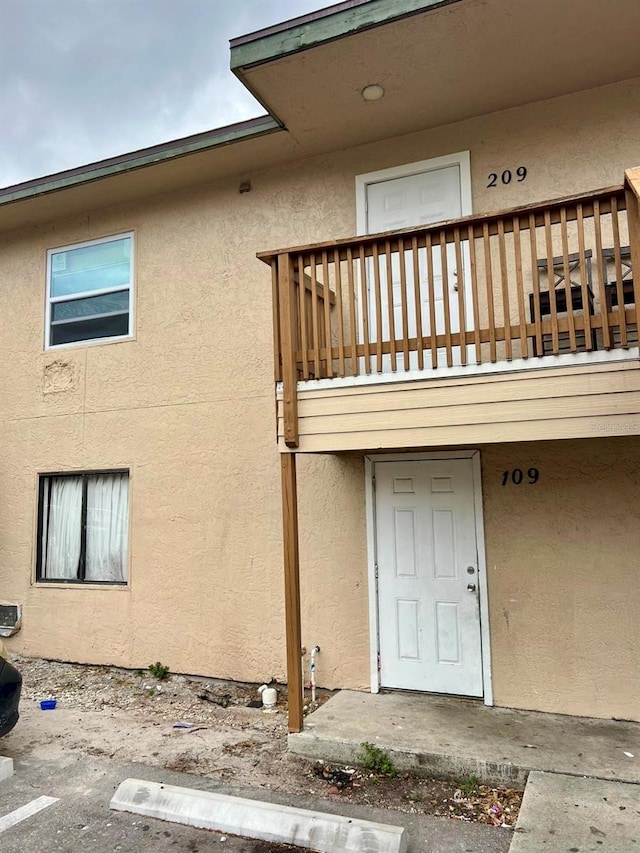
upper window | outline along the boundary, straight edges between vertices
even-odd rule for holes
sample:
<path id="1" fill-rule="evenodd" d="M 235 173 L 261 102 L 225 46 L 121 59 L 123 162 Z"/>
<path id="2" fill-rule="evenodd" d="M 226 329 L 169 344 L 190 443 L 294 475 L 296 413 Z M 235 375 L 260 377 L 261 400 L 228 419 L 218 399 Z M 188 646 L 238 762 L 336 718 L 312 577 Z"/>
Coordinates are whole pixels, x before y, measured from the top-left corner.
<path id="1" fill-rule="evenodd" d="M 49 250 L 47 256 L 47 289 L 46 346 L 51 347 L 111 338 L 124 338 L 132 335 L 133 247 L 133 234 L 126 234 Z"/>
<path id="2" fill-rule="evenodd" d="M 49 475 L 40 477 L 37 573 L 37 581 L 112 583 L 126 583 L 128 576 L 129 486 L 128 472 L 99 472 L 94 473 Z"/>

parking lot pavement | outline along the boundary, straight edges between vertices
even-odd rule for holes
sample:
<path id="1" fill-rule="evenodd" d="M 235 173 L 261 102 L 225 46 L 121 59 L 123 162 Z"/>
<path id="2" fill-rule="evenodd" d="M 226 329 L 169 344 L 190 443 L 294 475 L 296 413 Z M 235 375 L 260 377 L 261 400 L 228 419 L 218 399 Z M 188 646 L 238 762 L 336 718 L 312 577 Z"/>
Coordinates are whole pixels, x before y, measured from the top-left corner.
<path id="1" fill-rule="evenodd" d="M 269 844 L 224 836 L 217 833 L 110 810 L 109 802 L 120 782 L 130 777 L 272 801 L 303 808 L 312 808 L 406 827 L 409 835 L 409 850 L 424 853 L 507 853 L 512 836 L 509 831 L 455 821 L 325 801 L 308 796 L 295 797 L 277 794 L 261 789 L 236 789 L 212 779 L 191 776 L 138 764 L 121 764 L 103 757 L 75 757 L 62 760 L 17 759 L 14 778 L 0 783 L 0 850 L 4 853 L 52 853 L 56 851 L 92 853 L 141 853 L 145 851 L 181 853 L 204 853 L 215 849 L 229 853 L 268 853 Z"/>

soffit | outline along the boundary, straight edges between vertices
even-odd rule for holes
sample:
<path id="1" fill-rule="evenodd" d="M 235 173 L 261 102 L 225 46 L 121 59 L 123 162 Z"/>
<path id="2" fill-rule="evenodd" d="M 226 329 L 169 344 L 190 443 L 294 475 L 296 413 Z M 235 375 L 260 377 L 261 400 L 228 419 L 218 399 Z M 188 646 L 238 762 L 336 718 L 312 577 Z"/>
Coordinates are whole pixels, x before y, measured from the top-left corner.
<path id="1" fill-rule="evenodd" d="M 637 76 L 640 72 L 640 3 L 635 0 L 462 0 L 331 40 L 249 67 L 233 69 L 243 82 L 284 125 L 308 153 L 359 144 L 440 125 Z M 364 86 L 377 82 L 385 88 L 385 98 L 368 104 L 359 95 Z"/>
<path id="2" fill-rule="evenodd" d="M 179 191 L 183 189 L 238 177 L 249 177 L 255 171 L 299 157 L 299 147 L 287 132 L 277 130 L 272 132 L 201 151 L 190 152 L 161 161 L 152 162 L 144 166 L 136 165 L 138 161 L 130 155 L 124 156 L 121 171 L 103 174 L 89 166 L 29 183 L 35 185 L 35 195 L 0 204 L 0 233 L 63 218 L 113 205 L 131 203 L 139 199 Z M 74 171 L 78 173 L 76 184 L 55 186 Z M 42 191 L 50 179 L 52 189 Z M 24 184 L 8 190 L 19 190 Z"/>

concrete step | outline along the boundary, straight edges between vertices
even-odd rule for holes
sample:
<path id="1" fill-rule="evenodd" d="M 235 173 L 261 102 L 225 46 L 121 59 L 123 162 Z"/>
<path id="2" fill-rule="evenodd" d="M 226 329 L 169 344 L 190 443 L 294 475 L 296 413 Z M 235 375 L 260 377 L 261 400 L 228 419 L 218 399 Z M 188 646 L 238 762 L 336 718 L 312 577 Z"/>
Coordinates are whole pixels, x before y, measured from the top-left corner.
<path id="1" fill-rule="evenodd" d="M 571 717 L 552 714 L 486 707 L 481 701 L 431 695 L 394 692 L 376 694 L 342 690 L 306 719 L 303 733 L 289 735 L 288 743 L 291 751 L 304 757 L 338 763 L 358 763 L 364 740 L 386 751 L 399 769 L 427 776 L 458 779 L 475 775 L 484 783 L 524 788 L 529 772 L 535 770 L 590 776 L 640 784 L 640 725 L 636 723 Z"/>
<path id="2" fill-rule="evenodd" d="M 530 773 L 519 818 L 508 853 L 595 853 L 632 853 L 640 850 L 640 785 L 534 771 Z"/>

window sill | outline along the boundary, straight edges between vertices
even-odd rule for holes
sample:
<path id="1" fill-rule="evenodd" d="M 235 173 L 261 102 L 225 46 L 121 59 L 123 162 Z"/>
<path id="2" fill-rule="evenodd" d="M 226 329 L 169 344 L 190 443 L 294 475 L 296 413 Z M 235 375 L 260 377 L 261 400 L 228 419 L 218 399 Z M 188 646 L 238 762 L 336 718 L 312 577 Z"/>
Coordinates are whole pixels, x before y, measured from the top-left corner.
<path id="1" fill-rule="evenodd" d="M 128 335 L 124 336 L 118 336 L 71 342 L 62 344 L 44 346 L 44 352 L 49 352 L 70 349 L 76 349 L 82 347 L 93 347 L 103 345 L 107 345 L 137 340 L 135 335 Z"/>
<path id="2" fill-rule="evenodd" d="M 66 589 L 64 590 L 79 589 L 108 590 L 130 591 L 130 584 L 127 582 L 123 583 L 115 582 L 93 582 L 71 581 L 67 582 L 61 581 L 45 581 L 40 580 L 32 582 L 32 589 Z"/>

